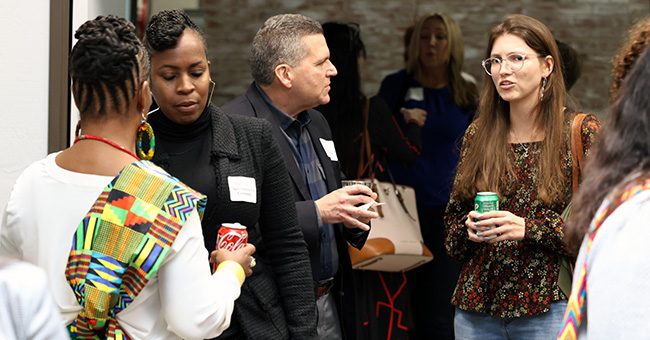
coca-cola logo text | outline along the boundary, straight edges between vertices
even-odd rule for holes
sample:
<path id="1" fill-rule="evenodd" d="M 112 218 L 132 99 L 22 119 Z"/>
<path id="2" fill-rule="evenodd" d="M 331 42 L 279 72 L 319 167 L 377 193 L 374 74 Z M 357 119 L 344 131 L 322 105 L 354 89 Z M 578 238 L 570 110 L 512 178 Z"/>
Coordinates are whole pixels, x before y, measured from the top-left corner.
<path id="1" fill-rule="evenodd" d="M 243 247 L 247 242 L 247 235 L 242 235 L 240 231 L 233 230 L 229 230 L 228 232 L 222 234 L 220 233 L 218 238 L 217 245 L 217 249 L 223 249 L 233 251 L 237 250 Z"/>

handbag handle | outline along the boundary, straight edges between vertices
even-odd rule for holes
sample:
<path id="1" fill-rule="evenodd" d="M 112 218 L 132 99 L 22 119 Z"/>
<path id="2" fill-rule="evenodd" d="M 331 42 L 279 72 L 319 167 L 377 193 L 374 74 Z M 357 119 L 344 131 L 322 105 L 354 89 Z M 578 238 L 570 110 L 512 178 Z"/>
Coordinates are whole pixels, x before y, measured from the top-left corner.
<path id="1" fill-rule="evenodd" d="M 373 164 L 375 160 L 374 154 L 372 151 L 368 127 L 369 113 L 369 102 L 366 98 L 364 102 L 364 106 L 362 114 L 363 116 L 363 128 L 361 138 L 360 158 L 357 169 L 357 178 L 361 178 L 367 170 L 371 181 L 374 181 L 375 177 Z M 402 195 L 397 186 L 390 170 L 390 166 L 385 168 L 392 185 L 393 191 L 399 202 L 401 207 L 411 220 L 416 221 L 407 208 Z M 381 206 L 377 206 L 377 211 L 381 218 L 383 216 L 383 211 Z M 366 161 L 368 162 L 364 162 L 364 156 Z"/>
<path id="2" fill-rule="evenodd" d="M 416 221 L 416 220 L 411 214 L 408 210 L 404 201 L 403 197 L 401 193 L 398 189 L 396 184 L 389 167 L 386 167 L 386 171 L 387 173 L 393 188 L 394 193 L 396 196 L 400 205 L 404 211 L 411 220 Z"/>

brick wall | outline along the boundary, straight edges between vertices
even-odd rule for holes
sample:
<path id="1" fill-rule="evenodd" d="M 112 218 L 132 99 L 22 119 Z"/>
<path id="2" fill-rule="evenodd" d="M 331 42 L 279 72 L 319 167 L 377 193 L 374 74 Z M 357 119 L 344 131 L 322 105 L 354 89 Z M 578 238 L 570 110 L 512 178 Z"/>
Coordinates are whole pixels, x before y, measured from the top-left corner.
<path id="1" fill-rule="evenodd" d="M 583 74 L 571 91 L 585 109 L 601 113 L 606 109 L 611 67 L 611 59 L 620 45 L 628 27 L 639 18 L 650 14 L 650 0 L 564 0 L 542 1 L 534 0 L 512 1 L 480 0 L 432 1 L 408 0 L 340 0 L 322 1 L 300 0 L 201 0 L 205 30 L 208 37 L 213 79 L 217 84 L 213 101 L 220 105 L 244 91 L 251 81 L 247 60 L 251 41 L 256 31 L 266 18 L 279 13 L 299 13 L 311 16 L 322 22 L 332 20 L 357 22 L 361 25 L 362 37 L 369 53 L 364 76 L 364 88 L 367 94 L 375 94 L 384 75 L 402 68 L 402 36 L 404 29 L 420 16 L 435 11 L 448 12 L 458 21 L 463 31 L 465 40 L 465 70 L 480 80 L 484 75 L 480 64 L 487 42 L 487 31 L 506 14 L 520 13 L 535 17 L 545 23 L 554 33 L 557 39 L 564 41 L 576 48 L 583 57 Z"/>

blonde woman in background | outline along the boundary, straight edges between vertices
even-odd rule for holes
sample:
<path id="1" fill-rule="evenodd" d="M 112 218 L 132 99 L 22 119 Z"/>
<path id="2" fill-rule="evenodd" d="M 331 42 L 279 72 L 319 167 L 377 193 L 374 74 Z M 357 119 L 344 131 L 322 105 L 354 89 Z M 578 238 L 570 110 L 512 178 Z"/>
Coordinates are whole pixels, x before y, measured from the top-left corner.
<path id="1" fill-rule="evenodd" d="M 412 186 L 416 193 L 419 219 L 424 242 L 434 255 L 433 261 L 409 272 L 409 279 L 413 286 L 413 310 L 416 337 L 423 339 L 454 339 L 453 326 L 454 310 L 450 300 L 459 272 L 459 264 L 448 257 L 443 248 L 444 230 L 443 214 L 449 198 L 453 178 L 459 157 L 460 142 L 465 131 L 473 118 L 477 102 L 477 87 L 463 75 L 464 46 L 461 28 L 447 13 L 434 13 L 420 18 L 415 25 L 409 41 L 406 65 L 406 69 L 387 76 L 382 82 L 378 95 L 387 103 L 402 129 L 406 129 L 409 123 L 425 120 L 421 130 L 422 140 L 421 152 L 414 165 L 392 162 L 390 168 L 397 183 Z"/>

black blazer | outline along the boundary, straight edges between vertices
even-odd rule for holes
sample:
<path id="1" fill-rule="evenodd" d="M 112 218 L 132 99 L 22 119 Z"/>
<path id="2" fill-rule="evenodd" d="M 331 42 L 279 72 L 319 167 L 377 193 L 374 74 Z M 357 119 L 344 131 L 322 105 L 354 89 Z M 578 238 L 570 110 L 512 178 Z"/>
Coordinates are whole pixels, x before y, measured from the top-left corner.
<path id="1" fill-rule="evenodd" d="M 269 121 L 273 127 L 273 134 L 280 147 L 281 153 L 292 181 L 293 195 L 298 215 L 298 220 L 309 249 L 313 279 L 317 278 L 320 271 L 320 247 L 319 226 L 315 203 L 311 198 L 304 177 L 295 160 L 290 143 L 284 135 L 279 122 L 257 90 L 256 85 L 252 84 L 244 95 L 238 97 L 223 106 L 224 111 L 230 114 L 237 114 L 263 118 Z M 354 339 L 355 319 L 353 292 L 352 270 L 347 245 L 349 243 L 359 249 L 363 246 L 368 236 L 368 232 L 353 231 L 338 224 L 334 226 L 339 256 L 338 274 L 333 290 L 344 334 L 347 338 Z M 341 186 L 341 176 L 339 163 L 331 160 L 324 150 L 320 139 L 332 140 L 331 132 L 328 123 L 320 112 L 311 109 L 307 111 L 312 121 L 307 127 L 312 139 L 313 146 L 324 170 L 328 192 L 335 190 Z"/>
<path id="2" fill-rule="evenodd" d="M 217 182 L 217 197 L 208 197 L 219 202 L 212 212 L 206 212 L 203 221 L 206 243 L 214 246 L 216 239 L 216 226 L 226 222 L 240 222 L 248 227 L 249 242 L 256 246 L 257 265 L 242 287 L 241 295 L 236 301 L 231 326 L 218 339 L 240 339 L 244 336 L 248 339 L 306 339 L 316 335 L 315 299 L 306 245 L 299 227 L 290 187 L 291 183 L 277 144 L 272 135 L 270 123 L 263 120 L 240 116 L 228 116 L 216 106 L 210 105 L 207 109 L 211 113 L 212 137 L 211 162 Z M 228 176 L 245 176 L 255 178 L 257 196 L 256 203 L 230 201 Z M 163 167 L 173 161 L 163 150 L 156 149 L 154 161 Z"/>

